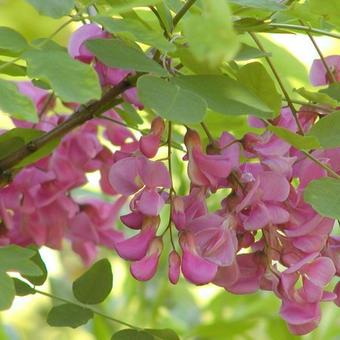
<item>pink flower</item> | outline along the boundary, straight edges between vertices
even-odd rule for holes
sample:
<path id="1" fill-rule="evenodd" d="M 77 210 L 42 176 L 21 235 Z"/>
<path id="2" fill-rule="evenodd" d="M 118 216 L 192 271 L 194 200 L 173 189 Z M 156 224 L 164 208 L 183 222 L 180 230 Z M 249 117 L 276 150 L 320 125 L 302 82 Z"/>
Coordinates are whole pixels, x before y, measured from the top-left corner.
<path id="1" fill-rule="evenodd" d="M 168 272 L 169 281 L 173 284 L 177 284 L 177 283 L 179 279 L 180 273 L 181 259 L 177 252 L 174 250 L 172 250 L 169 255 L 168 261 L 169 265 Z"/>
<path id="2" fill-rule="evenodd" d="M 105 38 L 108 34 L 102 31 L 100 27 L 94 24 L 86 24 L 81 26 L 78 30 L 73 33 L 69 41 L 68 48 L 68 53 L 75 59 L 77 59 L 85 63 L 90 63 L 94 59 L 94 55 L 86 48 L 85 43 L 87 40 L 94 39 Z"/>
<path id="3" fill-rule="evenodd" d="M 150 244 L 149 248 L 146 255 L 142 259 L 132 263 L 130 267 L 131 274 L 139 281 L 146 281 L 151 279 L 155 275 L 157 268 L 159 260 L 163 247 L 163 243 L 161 238 L 154 238 Z"/>
<path id="4" fill-rule="evenodd" d="M 332 82 L 329 78 L 326 70 L 324 66 L 322 61 L 319 59 L 317 59 L 313 61 L 310 72 L 310 77 L 311 83 L 315 86 L 319 86 L 328 84 Z M 340 56 L 336 55 L 331 55 L 333 56 L 327 56 L 325 59 L 325 63 L 326 61 L 327 65 L 333 74 L 336 81 L 340 81 Z"/>

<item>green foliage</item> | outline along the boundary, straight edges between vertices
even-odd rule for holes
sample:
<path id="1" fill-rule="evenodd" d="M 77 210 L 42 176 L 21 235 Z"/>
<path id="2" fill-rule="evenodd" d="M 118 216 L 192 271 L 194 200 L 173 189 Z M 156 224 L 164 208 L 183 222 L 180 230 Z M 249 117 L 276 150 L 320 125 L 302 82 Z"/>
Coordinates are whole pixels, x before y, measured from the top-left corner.
<path id="1" fill-rule="evenodd" d="M 331 148 L 340 146 L 340 111 L 336 111 L 319 120 L 311 129 L 309 132 L 309 135 L 314 136 L 319 140 L 322 147 L 327 148 Z"/>
<path id="2" fill-rule="evenodd" d="M 114 18 L 101 16 L 95 16 L 94 21 L 101 25 L 109 32 L 114 34 L 121 33 L 125 34 L 127 38 L 152 46 L 163 51 L 167 51 L 174 50 L 174 46 L 166 40 L 161 31 L 157 32 L 157 31 L 151 29 L 139 21 L 131 19 Z"/>
<path id="3" fill-rule="evenodd" d="M 275 115 L 279 114 L 281 107 L 281 95 L 277 91 L 273 79 L 270 77 L 265 68 L 261 63 L 257 62 L 247 64 L 241 68 L 238 74 L 238 78 L 240 82 L 248 88 L 250 92 L 251 92 L 259 98 L 273 111 Z"/>
<path id="4" fill-rule="evenodd" d="M 149 72 L 161 75 L 167 75 L 166 71 L 161 66 L 151 59 L 147 57 L 137 45 L 130 45 L 119 39 L 96 39 L 87 41 L 86 45 L 90 51 L 94 53 L 99 60 L 108 66 L 120 68 L 128 70 L 134 70 L 142 72 Z"/>
<path id="5" fill-rule="evenodd" d="M 67 15 L 73 8 L 75 4 L 75 0 L 26 0 L 33 6 L 34 6 L 39 13 L 53 18 L 58 18 Z"/>
<path id="6" fill-rule="evenodd" d="M 18 65 L 14 63 L 10 63 L 3 61 L 0 60 L 0 73 L 15 77 L 21 77 L 26 75 L 26 67 L 19 65 Z"/>
<path id="7" fill-rule="evenodd" d="M 303 88 L 296 89 L 295 91 L 301 95 L 303 97 L 308 100 L 312 102 L 326 105 L 335 108 L 337 105 L 337 100 L 334 99 L 325 93 L 316 92 L 312 91 L 309 91 L 302 87 Z"/>
<path id="8" fill-rule="evenodd" d="M 47 278 L 48 274 L 47 269 L 44 262 L 43 261 L 38 250 L 36 250 L 36 252 L 34 256 L 30 259 L 41 269 L 42 274 L 38 276 L 24 275 L 22 276 L 36 286 L 39 286 L 44 284 Z"/>
<path id="9" fill-rule="evenodd" d="M 200 15 L 196 14 L 189 16 L 183 22 L 185 35 L 189 44 L 189 47 L 193 54 L 199 61 L 206 62 L 212 66 L 215 66 L 221 64 L 223 60 L 231 60 L 237 53 L 240 45 L 238 38 L 233 28 L 232 23 L 231 13 L 225 0 L 207 0 L 202 3 L 202 12 Z"/>
<path id="10" fill-rule="evenodd" d="M 235 57 L 234 60 L 237 61 L 243 61 L 252 59 L 261 58 L 267 56 L 271 56 L 271 54 L 269 53 L 265 53 L 258 49 L 247 44 L 243 43 L 242 43 L 239 51 Z"/>
<path id="11" fill-rule="evenodd" d="M 57 327 L 67 327 L 76 328 L 82 325 L 87 323 L 89 320 L 93 318 L 93 313 L 90 309 L 86 308 L 70 303 L 66 303 L 61 305 L 53 307 L 50 311 L 47 318 L 47 322 L 50 326 Z"/>
<path id="12" fill-rule="evenodd" d="M 335 0 L 329 0 L 320 2 L 319 0 L 309 0 L 308 5 L 309 3 L 309 8 L 311 12 L 325 19 L 336 26 L 338 29 L 340 26 L 340 19 L 338 14 L 340 10 L 340 5 L 339 1 Z"/>
<path id="13" fill-rule="evenodd" d="M 187 90 L 182 88 L 174 83 L 152 76 L 143 76 L 137 81 L 138 94 L 140 99 L 144 105 L 155 110 L 157 114 L 165 118 L 181 123 L 196 123 L 202 121 L 206 110 L 206 104 L 202 98 L 195 94 Z"/>
<path id="14" fill-rule="evenodd" d="M 297 134 L 296 134 L 289 130 L 285 128 L 271 125 L 267 128 L 280 138 L 284 140 L 296 148 L 302 150 L 308 150 L 318 148 L 320 147 L 320 144 L 318 140 L 315 136 L 304 136 Z"/>
<path id="15" fill-rule="evenodd" d="M 305 201 L 311 205 L 320 215 L 330 217 L 336 219 L 340 219 L 340 180 L 335 178 L 325 177 L 312 181 L 307 187 L 304 192 L 304 197 Z"/>
<path id="16" fill-rule="evenodd" d="M 163 0 L 128 0 L 130 1 L 122 0 L 104 0 L 110 7 L 114 12 L 120 13 L 127 12 L 134 8 L 141 7 L 149 6 L 151 5 L 155 5 L 161 2 Z"/>
<path id="17" fill-rule="evenodd" d="M 15 295 L 15 288 L 12 280 L 8 274 L 6 272 L 0 271 L 0 285 L 1 289 L 0 300 L 0 311 L 5 310 L 10 308 L 14 299 Z"/>
<path id="18" fill-rule="evenodd" d="M 23 281 L 17 278 L 13 278 L 14 285 L 15 289 L 15 295 L 20 296 L 24 296 L 32 294 L 35 294 L 35 291 L 30 285 Z"/>
<path id="19" fill-rule="evenodd" d="M 265 103 L 246 88 L 242 83 L 231 78 L 225 75 L 195 75 L 191 76 L 179 76 L 174 78 L 174 82 L 184 89 L 191 91 L 205 99 L 209 108 L 216 112 L 217 112 L 229 115 L 241 115 L 252 114 L 264 118 L 270 118 L 274 117 L 274 113 Z"/>
<path id="20" fill-rule="evenodd" d="M 113 277 L 110 262 L 106 259 L 102 259 L 94 264 L 93 266 L 74 282 L 72 287 L 74 295 L 79 302 L 86 304 L 97 304 L 105 300 L 110 293 L 112 289 L 112 285 Z"/>
<path id="21" fill-rule="evenodd" d="M 325 89 L 320 90 L 320 93 L 324 93 L 333 98 L 338 102 L 340 102 L 340 84 L 338 83 L 332 83 Z"/>
<path id="22" fill-rule="evenodd" d="M 38 118 L 33 104 L 31 100 L 27 97 L 19 93 L 17 88 L 15 84 L 9 81 L 4 80 L 0 78 L 0 94 L 1 92 L 0 101 L 0 109 L 4 112 L 8 113 L 13 117 L 19 119 L 23 119 L 34 122 L 38 122 Z"/>
<path id="23" fill-rule="evenodd" d="M 281 4 L 274 0 L 228 0 L 232 3 L 237 4 L 243 7 L 247 7 L 254 8 L 262 9 L 270 11 L 279 11 L 285 9 L 285 7 Z"/>
<path id="24" fill-rule="evenodd" d="M 111 340 L 179 340 L 179 338 L 175 332 L 169 329 L 164 329 L 160 330 L 156 329 L 147 329 L 141 330 L 129 329 L 125 329 L 116 333 L 112 336 Z"/>
<path id="25" fill-rule="evenodd" d="M 97 74 L 90 65 L 87 65 L 72 59 L 66 52 L 54 50 L 44 50 L 40 51 L 37 50 L 24 53 L 27 61 L 27 73 L 32 78 L 37 78 L 46 81 L 50 84 L 56 95 L 66 102 L 74 102 L 85 103 L 92 99 L 100 99 L 101 91 Z"/>
<path id="26" fill-rule="evenodd" d="M 0 159 L 4 158 L 10 154 L 18 150 L 26 144 L 41 136 L 44 132 L 40 130 L 27 128 L 14 128 L 0 135 Z M 53 139 L 42 147 L 25 158 L 16 165 L 16 168 L 20 168 L 26 166 L 35 162 L 44 157 L 52 152 L 59 143 L 59 139 Z"/>
<path id="27" fill-rule="evenodd" d="M 28 44 L 25 38 L 18 32 L 14 30 L 9 27 L 6 27 L 0 26 L 0 52 L 7 54 L 14 55 L 18 55 L 28 47 Z"/>

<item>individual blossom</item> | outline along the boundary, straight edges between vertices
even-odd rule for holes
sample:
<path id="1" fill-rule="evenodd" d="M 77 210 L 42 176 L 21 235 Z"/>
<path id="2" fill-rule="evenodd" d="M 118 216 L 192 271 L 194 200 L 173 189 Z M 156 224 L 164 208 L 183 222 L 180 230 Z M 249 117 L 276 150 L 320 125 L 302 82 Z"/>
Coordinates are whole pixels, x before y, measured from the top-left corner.
<path id="1" fill-rule="evenodd" d="M 317 59 L 313 61 L 310 71 L 310 79 L 311 83 L 315 86 L 319 86 L 326 85 L 332 83 L 332 79 L 330 78 L 327 71 L 321 59 Z M 328 67 L 332 73 L 336 81 L 340 81 L 340 56 L 336 55 L 331 55 L 333 56 L 328 56 L 324 58 L 326 63 Z"/>

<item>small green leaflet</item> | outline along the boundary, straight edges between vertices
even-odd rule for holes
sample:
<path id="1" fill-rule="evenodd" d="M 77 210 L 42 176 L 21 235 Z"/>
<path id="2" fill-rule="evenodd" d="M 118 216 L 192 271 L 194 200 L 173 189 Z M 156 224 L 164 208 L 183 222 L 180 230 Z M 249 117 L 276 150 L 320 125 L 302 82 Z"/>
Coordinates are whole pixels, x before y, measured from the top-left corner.
<path id="1" fill-rule="evenodd" d="M 249 63 L 242 67 L 237 75 L 240 82 L 244 85 L 253 93 L 265 103 L 274 113 L 276 115 L 278 114 L 281 108 L 281 101 L 282 103 L 281 95 L 277 91 L 273 80 L 268 73 L 265 68 L 261 63 L 257 62 L 252 62 L 254 63 Z"/>
<path id="2" fill-rule="evenodd" d="M 123 329 L 112 336 L 111 340 L 179 340 L 178 336 L 173 330 L 169 329 L 145 329 L 141 330 L 131 329 Z"/>
<path id="3" fill-rule="evenodd" d="M 21 119 L 33 122 L 37 122 L 38 118 L 32 101 L 27 97 L 19 93 L 17 86 L 12 82 L 6 80 L 0 79 L 0 110 L 10 115 L 14 118 Z"/>
<path id="4" fill-rule="evenodd" d="M 338 83 L 333 83 L 329 85 L 328 88 L 323 89 L 318 92 L 326 94 L 334 99 L 338 102 L 340 102 L 340 84 Z"/>
<path id="5" fill-rule="evenodd" d="M 108 66 L 120 68 L 128 70 L 134 70 L 142 72 L 149 72 L 165 76 L 167 73 L 158 63 L 147 57 L 141 49 L 136 45 L 130 45 L 119 39 L 95 39 L 87 41 L 86 45 L 91 52 L 94 53 L 99 60 Z"/>
<path id="6" fill-rule="evenodd" d="M 54 18 L 58 18 L 67 15 L 73 9 L 75 5 L 75 1 L 73 0 L 25 0 L 27 1 L 33 6 L 36 8 L 36 9 L 40 14 Z"/>
<path id="7" fill-rule="evenodd" d="M 114 12 L 119 13 L 121 13 L 129 11 L 134 8 L 141 7 L 146 7 L 155 5 L 161 2 L 163 0 L 104 0 L 110 5 L 110 9 Z"/>
<path id="8" fill-rule="evenodd" d="M 0 73 L 5 74 L 12 76 L 15 76 L 22 77 L 26 75 L 26 67 L 12 63 L 8 64 L 7 62 L 0 60 Z"/>
<path id="9" fill-rule="evenodd" d="M 307 135 L 314 136 L 319 140 L 322 147 L 327 148 L 334 148 L 340 146 L 340 111 L 336 111 L 323 117 L 314 125 L 312 127 Z"/>
<path id="10" fill-rule="evenodd" d="M 271 56 L 271 54 L 269 53 L 265 53 L 258 49 L 249 45 L 242 43 L 239 51 L 235 57 L 234 60 L 239 61 L 243 61 L 253 59 L 261 58 L 267 56 Z"/>
<path id="11" fill-rule="evenodd" d="M 27 48 L 28 48 L 28 44 L 25 38 L 18 32 L 9 27 L 1 26 L 0 29 L 0 55 L 2 50 L 6 54 L 7 51 L 10 55 L 18 55 Z"/>
<path id="12" fill-rule="evenodd" d="M 87 323 L 89 320 L 93 318 L 93 313 L 90 309 L 86 308 L 70 303 L 66 303 L 61 305 L 53 307 L 50 311 L 47 317 L 47 322 L 50 326 L 57 327 L 67 327 L 76 328 L 82 325 Z"/>
<path id="13" fill-rule="evenodd" d="M 101 16 L 94 17 L 94 21 L 101 25 L 109 32 L 114 34 L 119 33 L 125 33 L 127 37 L 154 47 L 163 51 L 169 51 L 174 50 L 174 46 L 166 39 L 164 37 L 161 31 L 158 32 L 149 28 L 142 23 L 136 20 L 131 19 L 115 18 Z"/>
<path id="14" fill-rule="evenodd" d="M 74 295 L 79 302 L 86 304 L 97 304 L 104 301 L 110 293 L 112 289 L 113 277 L 110 262 L 106 259 L 102 259 L 94 264 L 93 266 L 74 282 L 72 287 Z"/>
<path id="15" fill-rule="evenodd" d="M 224 0 L 206 0 L 202 2 L 202 10 L 201 15 L 193 14 L 183 20 L 184 34 L 189 44 L 189 48 L 198 61 L 205 61 L 213 67 L 221 64 L 225 60 L 231 60 L 237 53 L 240 45 L 239 40 L 233 28 L 231 12 L 230 11 L 227 2 Z"/>
<path id="16" fill-rule="evenodd" d="M 305 136 L 299 135 L 285 128 L 280 127 L 271 125 L 269 125 L 267 129 L 273 132 L 273 133 L 294 147 L 300 150 L 309 150 L 313 149 L 320 148 L 320 144 L 317 138 L 313 136 Z"/>
<path id="17" fill-rule="evenodd" d="M 340 180 L 338 179 L 328 177 L 324 177 L 310 182 L 306 189 L 304 191 L 304 197 L 305 201 L 311 205 L 320 215 L 330 217 L 336 219 L 340 219 Z"/>
<path id="18" fill-rule="evenodd" d="M 308 100 L 315 103 L 322 104 L 335 108 L 337 105 L 337 100 L 334 99 L 330 96 L 325 93 L 309 91 L 302 87 L 303 88 L 296 89 L 294 90 L 298 93 L 303 97 Z"/>
<path id="19" fill-rule="evenodd" d="M 24 296 L 32 294 L 35 294 L 35 290 L 29 285 L 25 282 L 17 278 L 13 278 L 12 281 L 13 279 L 15 290 L 15 294 L 18 296 Z"/>
<path id="20" fill-rule="evenodd" d="M 0 285 L 1 289 L 0 300 L 0 311 L 3 310 L 9 309 L 11 306 L 15 296 L 15 289 L 13 281 L 7 273 L 0 271 Z"/>
<path id="21" fill-rule="evenodd" d="M 201 97 L 189 91 L 182 88 L 174 83 L 152 76 L 145 75 L 138 79 L 137 83 L 138 95 L 140 99 L 145 106 L 154 110 L 159 115 L 164 118 L 180 123 L 197 123 L 202 121 L 206 111 L 206 103 Z"/>
<path id="22" fill-rule="evenodd" d="M 66 52 L 55 50 L 34 50 L 24 53 L 24 56 L 27 61 L 27 72 L 30 78 L 38 78 L 47 81 L 53 89 L 56 95 L 66 102 L 74 102 L 85 103 L 91 99 L 100 99 L 101 91 L 97 74 L 91 66 L 72 59 Z"/>
<path id="23" fill-rule="evenodd" d="M 194 75 L 192 76 L 178 76 L 173 79 L 174 82 L 182 88 L 197 94 L 206 101 L 210 109 L 216 112 L 228 115 L 245 115 L 249 114 L 264 118 L 272 118 L 275 116 L 273 111 L 260 99 L 246 88 L 241 82 L 233 79 L 226 75 Z"/>

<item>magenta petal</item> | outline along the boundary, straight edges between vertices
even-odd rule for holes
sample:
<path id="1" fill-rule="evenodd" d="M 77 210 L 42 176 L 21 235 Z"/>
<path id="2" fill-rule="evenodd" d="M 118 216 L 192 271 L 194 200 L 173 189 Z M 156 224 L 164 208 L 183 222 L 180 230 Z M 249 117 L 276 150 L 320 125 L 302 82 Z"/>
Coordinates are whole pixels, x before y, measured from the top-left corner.
<path id="1" fill-rule="evenodd" d="M 318 326 L 320 322 L 320 318 L 307 323 L 303 324 L 296 325 L 288 324 L 288 328 L 291 333 L 297 335 L 305 335 L 311 332 Z"/>
<path id="2" fill-rule="evenodd" d="M 260 187 L 263 191 L 263 195 L 262 199 L 265 201 L 272 201 L 281 202 L 285 201 L 288 197 L 290 189 L 289 181 L 283 176 L 274 172 L 266 171 L 260 174 Z M 275 190 L 272 189 L 275 188 Z"/>
<path id="3" fill-rule="evenodd" d="M 109 180 L 111 185 L 115 191 L 123 195 L 128 196 L 138 191 L 142 187 L 142 183 L 140 181 L 138 176 L 137 159 L 132 157 L 127 157 L 129 158 L 124 158 L 116 162 L 111 168 L 109 174 Z"/>
<path id="4" fill-rule="evenodd" d="M 335 293 L 337 297 L 336 298 L 334 301 L 337 306 L 340 307 L 340 280 L 336 285 L 334 289 L 334 293 Z"/>
<path id="5" fill-rule="evenodd" d="M 138 234 L 132 237 L 120 242 L 116 242 L 115 248 L 118 254 L 123 258 L 127 260 L 134 261 L 140 260 L 146 255 L 149 245 L 151 241 L 155 236 L 155 229 L 151 227 L 145 230 L 143 230 Z"/>
<path id="6" fill-rule="evenodd" d="M 251 208 L 249 215 L 245 220 L 244 223 L 244 228 L 247 230 L 255 230 L 260 229 L 266 226 L 270 222 L 270 218 L 269 213 L 267 209 L 263 203 Z"/>
<path id="7" fill-rule="evenodd" d="M 165 203 L 162 197 L 154 190 L 150 190 L 144 189 L 138 201 L 138 210 L 143 214 L 147 216 L 158 216 Z"/>
<path id="8" fill-rule="evenodd" d="M 192 253 L 188 250 L 184 249 L 183 252 L 181 268 L 184 276 L 187 280 L 197 285 L 203 285 L 208 283 L 212 281 L 217 273 L 218 266 L 215 264 L 202 258 L 197 255 Z"/>
<path id="9" fill-rule="evenodd" d="M 146 281 L 151 279 L 155 274 L 156 273 L 159 260 L 159 254 L 156 253 L 149 256 L 148 255 L 143 258 L 140 260 L 132 263 L 130 267 L 131 274 L 132 274 L 134 278 L 140 281 Z"/>
<path id="10" fill-rule="evenodd" d="M 308 276 L 308 277 L 314 284 L 320 286 L 318 287 L 323 287 L 329 283 L 335 274 L 336 270 L 333 262 L 330 258 L 326 257 L 319 257 L 310 264 L 305 265 L 303 268 L 303 273 Z"/>
<path id="11" fill-rule="evenodd" d="M 98 25 L 92 24 L 87 24 L 82 26 L 76 31 L 72 35 L 69 41 L 68 48 L 68 53 L 74 58 L 82 61 L 86 63 L 90 63 L 93 59 L 93 55 L 84 45 L 85 41 L 90 39 L 101 38 L 105 37 L 105 32 L 102 31 Z"/>
<path id="12" fill-rule="evenodd" d="M 157 135 L 153 134 L 149 134 L 141 137 L 139 143 L 140 149 L 141 151 L 146 157 L 151 158 L 155 157 L 157 153 L 159 147 L 160 141 L 160 137 Z"/>
<path id="13" fill-rule="evenodd" d="M 213 281 L 214 284 L 218 286 L 223 287 L 226 289 L 230 287 L 238 280 L 239 276 L 239 271 L 236 260 L 231 266 L 223 267 L 219 267 L 216 275 Z"/>
<path id="14" fill-rule="evenodd" d="M 137 163 L 138 161 L 138 170 L 141 178 L 146 187 L 151 188 L 155 188 L 159 187 L 170 188 L 171 182 L 169 172 L 165 165 L 160 161 L 151 161 L 144 157 L 139 157 Z"/>
<path id="15" fill-rule="evenodd" d="M 134 212 L 127 214 L 120 217 L 121 220 L 123 224 L 132 229 L 140 229 L 142 226 L 144 215 L 138 212 Z"/>
<path id="16" fill-rule="evenodd" d="M 300 304 L 294 301 L 288 300 L 283 300 L 282 305 L 280 310 L 280 314 L 284 320 L 288 323 L 292 325 L 296 325 L 305 324 L 319 319 L 321 314 L 320 307 L 320 303 L 302 303 Z"/>
<path id="17" fill-rule="evenodd" d="M 173 284 L 177 284 L 177 283 L 179 279 L 180 273 L 181 259 L 177 252 L 174 249 L 169 255 L 169 260 L 168 258 L 169 264 L 168 273 L 169 281 Z"/>

